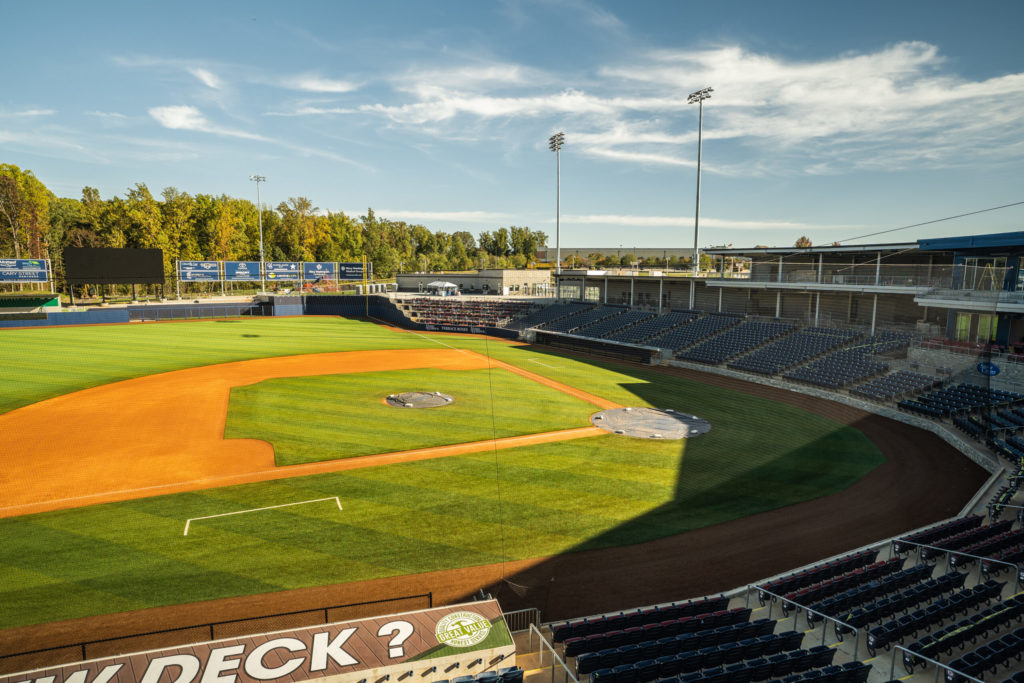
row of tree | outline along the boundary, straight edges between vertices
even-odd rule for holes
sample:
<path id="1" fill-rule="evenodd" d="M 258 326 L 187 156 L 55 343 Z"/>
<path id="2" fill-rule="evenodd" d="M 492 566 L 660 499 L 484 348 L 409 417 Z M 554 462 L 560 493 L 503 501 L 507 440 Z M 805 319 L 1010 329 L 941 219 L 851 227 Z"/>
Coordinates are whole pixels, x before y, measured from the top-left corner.
<path id="1" fill-rule="evenodd" d="M 253 202 L 224 195 L 188 194 L 170 186 L 156 199 L 144 183 L 137 184 L 122 197 L 101 198 L 96 188 L 84 187 L 81 199 L 55 197 L 30 171 L 0 163 L 0 258 L 51 258 L 58 278 L 62 275 L 61 253 L 66 246 L 162 248 L 166 273 L 173 274 L 175 260 L 260 260 L 259 211 Z M 543 232 L 515 226 L 480 232 L 478 240 L 467 230 L 449 233 L 377 216 L 371 209 L 357 219 L 340 212 L 322 212 L 306 197 L 296 197 L 271 208 L 261 208 L 265 259 L 269 261 L 359 261 L 365 255 L 378 277 L 388 278 L 401 271 L 436 270 L 464 270 L 481 267 L 520 268 L 534 264 L 536 250 L 546 244 L 547 236 Z"/>

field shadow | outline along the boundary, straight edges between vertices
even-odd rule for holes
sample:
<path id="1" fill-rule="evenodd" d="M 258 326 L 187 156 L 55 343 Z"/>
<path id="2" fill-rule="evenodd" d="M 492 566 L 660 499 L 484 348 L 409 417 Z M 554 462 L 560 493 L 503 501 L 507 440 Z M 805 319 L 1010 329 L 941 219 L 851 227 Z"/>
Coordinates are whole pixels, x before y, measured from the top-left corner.
<path id="1" fill-rule="evenodd" d="M 504 574 L 502 580 L 475 587 L 460 597 L 470 600 L 480 587 L 497 597 L 505 611 L 537 607 L 546 621 L 692 598 L 735 588 L 957 514 L 989 475 L 935 434 L 838 403 L 710 373 L 639 365 L 530 346 L 528 350 L 555 359 L 563 357 L 635 377 L 638 381 L 619 384 L 642 404 L 690 412 L 702 417 L 700 405 L 684 405 L 649 380 L 652 373 L 686 382 L 697 382 L 744 394 L 763 409 L 765 400 L 802 409 L 831 420 L 860 432 L 875 444 L 886 460 L 865 475 L 849 476 L 832 495 L 821 495 L 822 472 L 807 470 L 782 480 L 774 463 L 754 466 L 714 487 L 695 490 L 687 485 L 687 465 L 701 460 L 701 451 L 709 447 L 706 436 L 680 442 L 681 463 L 672 500 L 579 544 L 563 553 Z M 818 439 L 794 444 L 792 451 L 811 456 L 836 446 L 829 434 Z M 794 504 L 780 503 L 779 487 L 803 487 Z M 738 403 L 735 409 L 742 420 L 746 407 Z M 757 440 L 752 438 L 747 448 L 757 449 Z M 798 465 L 815 459 L 796 457 Z M 742 459 L 747 447 L 733 454 Z M 712 432 L 725 427 L 712 423 Z M 691 511 L 702 511 L 698 520 Z"/>

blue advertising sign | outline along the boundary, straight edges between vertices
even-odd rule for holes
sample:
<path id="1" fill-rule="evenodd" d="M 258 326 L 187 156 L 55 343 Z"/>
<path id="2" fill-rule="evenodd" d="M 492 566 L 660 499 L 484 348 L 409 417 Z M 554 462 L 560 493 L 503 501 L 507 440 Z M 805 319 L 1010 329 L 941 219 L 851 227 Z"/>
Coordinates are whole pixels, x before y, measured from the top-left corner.
<path id="1" fill-rule="evenodd" d="M 303 262 L 303 280 L 336 280 L 336 264 L 332 262 Z"/>
<path id="2" fill-rule="evenodd" d="M 276 280 L 295 281 L 299 280 L 300 271 L 298 262 L 267 262 L 265 265 L 265 276 L 267 280 Z"/>
<path id="3" fill-rule="evenodd" d="M 224 261 L 224 276 L 226 281 L 260 281 L 260 263 L 257 261 Z"/>
<path id="4" fill-rule="evenodd" d="M 977 369 L 980 374 L 988 376 L 994 376 L 1000 373 L 1000 368 L 995 363 L 989 362 L 982 362 L 977 365 Z"/>
<path id="5" fill-rule="evenodd" d="M 0 282 L 47 282 L 48 278 L 46 260 L 40 259 L 0 259 Z"/>
<path id="6" fill-rule="evenodd" d="M 179 261 L 179 276 L 182 281 L 220 281 L 219 261 Z"/>
<path id="7" fill-rule="evenodd" d="M 339 263 L 339 279 L 344 280 L 362 280 L 364 276 L 363 273 L 363 264 L 360 262 L 355 262 L 353 263 Z"/>

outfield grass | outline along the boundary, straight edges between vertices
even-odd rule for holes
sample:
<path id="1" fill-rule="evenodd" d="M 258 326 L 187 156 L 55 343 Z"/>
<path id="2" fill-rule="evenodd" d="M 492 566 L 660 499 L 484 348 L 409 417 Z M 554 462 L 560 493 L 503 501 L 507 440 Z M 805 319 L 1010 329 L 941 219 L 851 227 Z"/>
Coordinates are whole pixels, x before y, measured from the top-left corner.
<path id="1" fill-rule="evenodd" d="M 426 369 L 275 379 L 232 389 L 224 437 L 260 439 L 272 443 L 277 465 L 288 465 L 544 432 L 590 425 L 589 416 L 598 409 L 591 404 L 501 368 L 461 371 Z M 384 404 L 385 396 L 406 391 L 440 391 L 453 397 L 453 402 L 443 407 L 428 409 L 401 409 Z"/>
<path id="2" fill-rule="evenodd" d="M 579 360 L 477 338 L 413 336 L 353 321 L 330 319 L 291 319 L 87 328 L 0 332 L 0 366 L 13 381 L 0 384 L 6 406 L 22 405 L 54 391 L 69 391 L 105 381 L 203 363 L 294 352 L 449 345 L 472 349 L 627 405 L 648 405 L 692 412 L 711 421 L 712 432 L 687 442 L 635 440 L 613 435 L 122 502 L 0 520 L 0 628 L 168 604 L 491 563 L 651 540 L 825 495 L 846 488 L 884 460 L 862 433 L 799 409 L 639 368 Z M 187 518 L 339 495 L 343 512 L 331 501 L 193 522 L 188 537 L 181 535 Z M 70 359 L 84 367 L 81 373 L 54 370 Z M 8 365 L 23 352 L 26 363 Z M 104 366 L 124 357 L 122 367 Z M 253 342 L 239 351 L 240 338 Z M 80 352 L 94 348 L 101 357 Z"/>

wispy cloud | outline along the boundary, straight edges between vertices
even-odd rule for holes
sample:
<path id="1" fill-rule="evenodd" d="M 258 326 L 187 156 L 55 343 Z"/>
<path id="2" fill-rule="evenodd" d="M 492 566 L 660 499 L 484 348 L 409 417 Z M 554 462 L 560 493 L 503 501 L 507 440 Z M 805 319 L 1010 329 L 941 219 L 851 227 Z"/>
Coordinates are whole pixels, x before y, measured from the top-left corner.
<path id="1" fill-rule="evenodd" d="M 565 78 L 513 63 L 467 59 L 465 64 L 441 67 L 420 67 L 392 76 L 390 94 L 375 101 L 342 107 L 312 106 L 279 113 L 291 115 L 360 114 L 383 117 L 390 125 L 413 127 L 421 133 L 445 137 L 502 129 L 505 135 L 537 134 L 537 122 L 566 131 L 572 152 L 605 160 L 647 166 L 692 166 L 695 162 L 696 108 L 686 102 L 688 92 L 710 84 L 716 91 L 705 107 L 704 139 L 743 145 L 744 163 L 719 158 L 706 168 L 711 173 L 756 175 L 766 173 L 832 173 L 852 168 L 938 167 L 989 162 L 1013 155 L 1024 111 L 1024 72 L 973 81 L 954 74 L 936 46 L 923 42 L 904 42 L 872 52 L 850 53 L 815 61 L 799 61 L 751 51 L 735 45 L 698 50 L 649 52 L 628 63 L 605 65 L 574 77 L 579 86 L 564 88 Z M 564 0 L 568 3 L 595 10 L 590 4 Z"/>
<path id="2" fill-rule="evenodd" d="M 218 125 L 211 122 L 195 107 L 188 105 L 174 105 L 149 108 L 148 114 L 165 128 L 177 130 L 186 130 L 202 132 L 222 136 L 262 141 L 270 141 L 266 137 L 253 133 Z"/>
<path id="3" fill-rule="evenodd" d="M 223 88 L 223 82 L 213 73 L 205 68 L 197 67 L 187 67 L 187 71 L 205 85 L 210 88 L 218 90 Z"/>
<path id="4" fill-rule="evenodd" d="M 0 110 L 0 117 L 12 117 L 27 118 L 49 116 L 56 114 L 56 110 L 52 109 L 43 109 L 34 108 L 8 112 Z"/>
<path id="5" fill-rule="evenodd" d="M 86 115 L 109 120 L 124 120 L 127 118 L 124 114 L 117 112 L 107 112 L 95 110 L 85 112 Z"/>
<path id="6" fill-rule="evenodd" d="M 381 209 L 374 211 L 378 216 L 392 220 L 403 221 L 428 221 L 474 223 L 485 223 L 498 222 L 510 218 L 507 214 L 483 211 L 428 211 Z"/>
<path id="7" fill-rule="evenodd" d="M 582 215 L 564 214 L 561 218 L 563 223 L 571 225 L 606 225 L 632 227 L 673 227 L 692 226 L 694 222 L 693 216 L 660 216 L 621 214 L 594 214 Z M 702 227 L 735 230 L 779 230 L 783 229 L 808 230 L 856 229 L 864 226 L 852 225 L 822 225 L 785 221 L 727 219 L 702 216 L 700 222 Z"/>
<path id="8" fill-rule="evenodd" d="M 346 93 L 358 89 L 358 84 L 348 81 L 307 74 L 305 75 L 289 76 L 278 79 L 274 82 L 281 87 L 288 89 L 318 93 Z"/>

